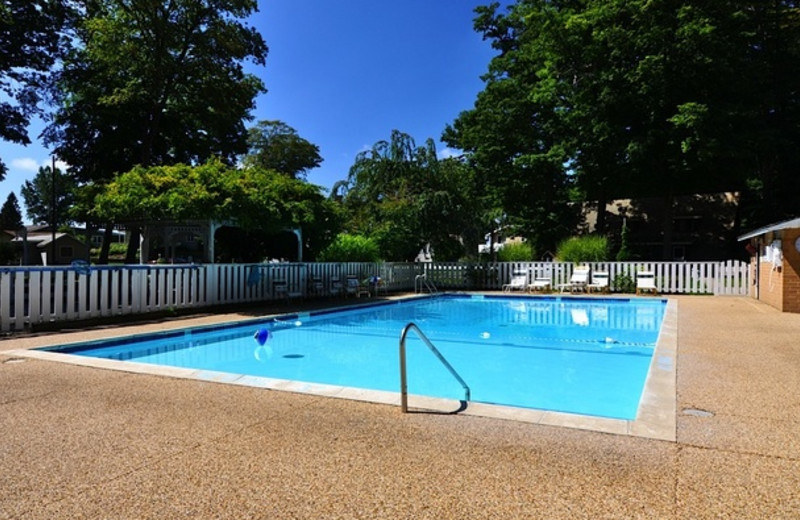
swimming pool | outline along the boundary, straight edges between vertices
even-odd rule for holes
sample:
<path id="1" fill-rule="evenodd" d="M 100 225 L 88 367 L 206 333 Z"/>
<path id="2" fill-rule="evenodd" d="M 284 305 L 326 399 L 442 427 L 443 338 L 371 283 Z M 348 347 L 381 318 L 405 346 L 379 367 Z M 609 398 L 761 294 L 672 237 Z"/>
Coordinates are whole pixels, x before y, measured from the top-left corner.
<path id="1" fill-rule="evenodd" d="M 57 351 L 78 355 L 276 379 L 396 392 L 400 389 L 397 349 L 400 330 L 411 321 L 419 326 L 471 388 L 472 401 L 620 419 L 635 419 L 664 314 L 666 301 L 612 298 L 448 296 L 421 298 L 337 311 L 283 316 L 276 319 L 251 321 L 233 325 L 180 330 L 166 333 L 49 348 Z M 421 342 L 411 334 L 407 344 L 409 393 L 451 399 L 463 399 L 463 388 Z M 252 337 L 258 329 L 269 329 L 270 339 L 262 346 Z"/>

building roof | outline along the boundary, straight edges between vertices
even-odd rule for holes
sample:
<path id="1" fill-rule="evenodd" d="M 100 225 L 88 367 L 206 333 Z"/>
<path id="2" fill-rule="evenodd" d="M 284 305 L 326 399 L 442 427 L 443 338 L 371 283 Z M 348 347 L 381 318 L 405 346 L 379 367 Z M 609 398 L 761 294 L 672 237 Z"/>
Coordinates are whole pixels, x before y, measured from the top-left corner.
<path id="1" fill-rule="evenodd" d="M 51 243 L 53 239 L 52 233 L 35 233 L 29 234 L 26 238 L 20 237 L 16 237 L 12 240 L 15 242 L 22 242 L 26 241 L 33 244 L 36 243 L 38 248 Z M 56 233 L 55 240 L 58 241 L 63 237 L 74 238 L 67 234 L 62 232 L 63 233 Z"/>
<path id="2" fill-rule="evenodd" d="M 788 220 L 781 222 L 768 225 L 739 236 L 737 241 L 742 241 L 759 236 L 763 235 L 767 233 L 787 229 L 800 228 L 800 218 L 796 218 L 794 219 Z"/>

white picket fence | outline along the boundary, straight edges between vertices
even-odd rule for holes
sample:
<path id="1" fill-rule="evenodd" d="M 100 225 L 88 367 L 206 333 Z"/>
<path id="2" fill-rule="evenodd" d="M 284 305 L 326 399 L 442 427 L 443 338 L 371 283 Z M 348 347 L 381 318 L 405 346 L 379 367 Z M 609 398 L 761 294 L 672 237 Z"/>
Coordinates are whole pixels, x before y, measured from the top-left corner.
<path id="1" fill-rule="evenodd" d="M 182 309 L 296 298 L 320 298 L 345 293 L 346 278 L 354 277 L 360 280 L 375 276 L 381 279 L 381 289 L 389 292 L 414 291 L 416 276 L 423 274 L 438 290 L 499 290 L 515 272 L 527 272 L 530 278 L 549 276 L 554 286 L 569 281 L 574 264 L 553 262 L 508 262 L 491 264 L 455 263 L 311 263 L 93 266 L 89 269 L 66 267 L 8 267 L 0 270 L 0 331 L 22 330 L 40 323 L 78 320 Z M 590 264 L 592 271 L 609 271 L 612 291 L 628 288 L 638 270 L 655 271 L 657 287 L 662 294 L 748 295 L 748 264 L 737 261 L 722 262 L 614 262 Z"/>
<path id="2" fill-rule="evenodd" d="M 624 291 L 630 283 L 635 287 L 636 272 L 651 271 L 655 273 L 657 289 L 663 294 L 690 294 L 747 295 L 749 286 L 749 268 L 746 262 L 734 260 L 719 262 L 592 262 L 587 264 L 592 272 L 599 271 L 609 272 L 610 288 L 612 292 Z M 427 275 L 439 289 L 498 290 L 509 281 L 514 273 L 527 273 L 529 283 L 538 277 L 549 278 L 553 287 L 569 282 L 575 264 L 562 262 L 506 262 L 491 264 L 443 263 L 428 264 Z"/>

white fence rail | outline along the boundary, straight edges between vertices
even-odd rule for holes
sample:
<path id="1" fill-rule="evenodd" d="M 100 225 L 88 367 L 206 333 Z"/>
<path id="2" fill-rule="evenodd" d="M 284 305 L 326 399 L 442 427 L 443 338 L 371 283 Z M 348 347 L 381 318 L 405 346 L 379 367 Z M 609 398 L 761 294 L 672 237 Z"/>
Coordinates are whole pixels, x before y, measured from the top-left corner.
<path id="1" fill-rule="evenodd" d="M 348 276 L 362 280 L 374 276 L 381 277 L 381 287 L 389 292 L 414 290 L 414 276 L 424 273 L 441 290 L 499 290 L 515 272 L 526 271 L 531 281 L 536 277 L 549 276 L 554 286 L 569 281 L 574 265 L 569 263 L 547 262 L 507 262 L 494 264 L 448 263 L 417 264 L 409 263 L 312 263 L 94 266 L 87 270 L 68 267 L 11 267 L 0 269 L 0 331 L 22 330 L 33 325 L 55 321 L 78 320 L 190 308 L 294 298 L 314 298 L 344 294 Z M 748 264 L 738 261 L 721 262 L 614 262 L 589 264 L 593 271 L 609 271 L 611 291 L 630 291 L 638 270 L 655 271 L 658 290 L 664 294 L 687 294 L 746 295 L 749 287 Z"/>

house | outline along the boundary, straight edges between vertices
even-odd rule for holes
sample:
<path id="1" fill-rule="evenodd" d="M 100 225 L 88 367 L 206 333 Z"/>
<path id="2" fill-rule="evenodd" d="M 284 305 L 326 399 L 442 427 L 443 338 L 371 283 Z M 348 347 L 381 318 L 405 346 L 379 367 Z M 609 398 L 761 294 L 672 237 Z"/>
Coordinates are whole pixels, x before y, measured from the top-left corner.
<path id="1" fill-rule="evenodd" d="M 751 253 L 750 266 L 750 296 L 783 312 L 800 313 L 800 217 L 762 227 L 737 237 L 740 242 L 746 242 L 746 248 Z"/>
<path id="2" fill-rule="evenodd" d="M 664 198 L 620 199 L 607 202 L 605 229 L 618 237 L 624 221 L 628 230 L 628 246 L 636 257 L 647 260 L 677 261 L 688 260 L 724 260 L 740 256 L 735 237 L 736 214 L 739 203 L 739 194 L 731 192 L 710 193 L 672 197 L 670 206 L 666 207 Z M 596 229 L 598 218 L 597 206 L 586 204 L 583 209 L 582 233 L 593 233 Z M 663 225 L 668 218 L 671 226 Z"/>
<path id="3" fill-rule="evenodd" d="M 723 260 L 742 257 L 741 249 L 736 245 L 736 226 L 739 194 L 730 192 L 671 197 L 668 207 L 664 198 L 617 199 L 607 202 L 603 213 L 605 235 L 609 237 L 613 247 L 619 247 L 623 223 L 627 226 L 628 247 L 636 259 L 661 261 L 706 260 Z M 500 228 L 485 235 L 485 242 L 477 247 L 480 255 L 498 251 L 507 245 L 525 241 L 508 229 Z M 573 233 L 579 236 L 597 233 L 600 218 L 596 202 L 588 202 L 580 205 L 580 223 Z M 552 260 L 554 255 L 548 251 L 542 255 L 542 260 Z M 666 226 L 667 221 L 672 225 Z"/>
<path id="4" fill-rule="evenodd" d="M 70 234 L 43 230 L 43 226 L 31 226 L 24 232 L 20 232 L 12 239 L 12 243 L 18 248 L 24 265 L 66 265 L 75 260 L 88 260 L 89 250 L 85 244 Z"/>

